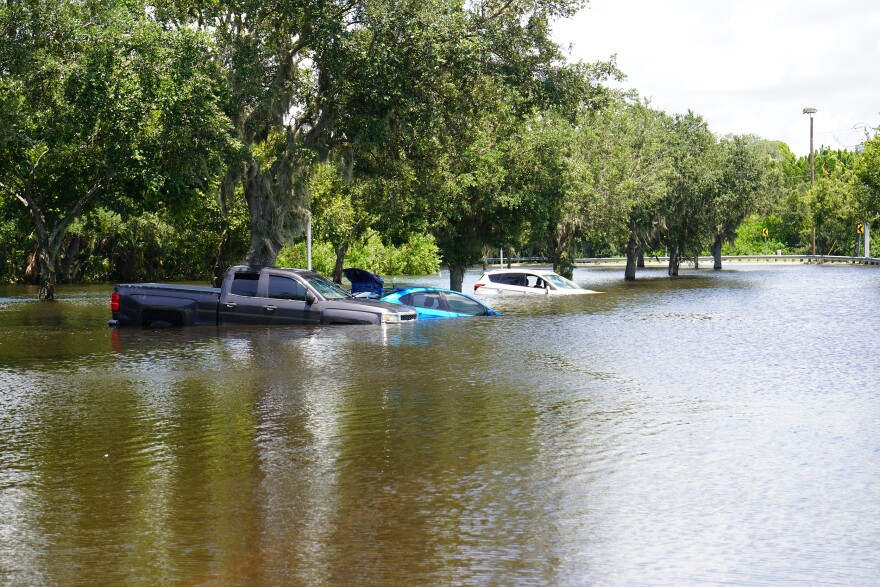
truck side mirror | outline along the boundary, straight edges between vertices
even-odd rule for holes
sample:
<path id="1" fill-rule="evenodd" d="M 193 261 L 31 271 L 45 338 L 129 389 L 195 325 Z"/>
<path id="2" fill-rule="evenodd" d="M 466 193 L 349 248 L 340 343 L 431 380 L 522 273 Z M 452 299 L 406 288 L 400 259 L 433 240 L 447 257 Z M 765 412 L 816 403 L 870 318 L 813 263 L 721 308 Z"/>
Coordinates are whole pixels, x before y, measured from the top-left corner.
<path id="1" fill-rule="evenodd" d="M 315 301 L 316 303 L 317 299 L 315 295 L 311 291 L 307 291 L 306 293 L 305 300 L 307 305 L 312 305 Z"/>

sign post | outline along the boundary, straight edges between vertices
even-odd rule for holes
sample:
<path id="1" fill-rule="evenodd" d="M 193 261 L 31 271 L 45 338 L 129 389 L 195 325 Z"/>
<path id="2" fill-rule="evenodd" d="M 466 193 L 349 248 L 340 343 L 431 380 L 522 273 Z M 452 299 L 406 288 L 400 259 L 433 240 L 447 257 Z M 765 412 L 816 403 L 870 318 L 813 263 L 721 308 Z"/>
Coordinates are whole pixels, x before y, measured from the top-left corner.
<path id="1" fill-rule="evenodd" d="M 769 229 L 765 227 L 763 228 L 762 229 L 762 236 L 764 237 L 765 247 L 765 255 L 768 255 L 768 243 Z"/>
<path id="2" fill-rule="evenodd" d="M 860 236 L 863 236 L 865 231 L 864 228 L 864 224 L 860 223 L 856 223 L 856 235 L 857 233 L 856 242 L 856 251 L 855 256 L 858 257 L 862 255 L 861 250 L 860 252 L 860 247 L 862 243 L 862 239 L 860 239 Z"/>
<path id="3" fill-rule="evenodd" d="M 310 211 L 309 212 L 308 223 L 306 229 L 306 246 L 307 268 L 310 272 L 312 269 L 312 217 Z"/>

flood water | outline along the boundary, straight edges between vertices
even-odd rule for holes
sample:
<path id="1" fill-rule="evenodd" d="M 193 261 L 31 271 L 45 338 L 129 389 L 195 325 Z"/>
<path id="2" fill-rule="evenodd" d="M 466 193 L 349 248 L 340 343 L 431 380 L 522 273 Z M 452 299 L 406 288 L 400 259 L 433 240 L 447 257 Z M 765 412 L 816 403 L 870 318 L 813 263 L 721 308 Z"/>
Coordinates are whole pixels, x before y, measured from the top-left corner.
<path id="1" fill-rule="evenodd" d="M 877 362 L 880 334 L 880 269 L 859 266 L 733 265 L 721 272 L 685 270 L 674 280 L 658 269 L 641 271 L 635 283 L 623 283 L 621 269 L 577 269 L 574 281 L 604 294 L 561 299 L 501 297 L 493 304 L 504 316 L 377 327 L 269 327 L 108 330 L 109 286 L 62 288 L 57 303 L 39 303 L 25 288 L 0 288 L 0 585 L 667 585 L 700 584 L 771 585 L 815 584 L 867 585 L 880 583 L 880 391 Z M 447 275 L 413 281 L 446 287 Z M 480 274 L 466 275 L 465 292 Z"/>

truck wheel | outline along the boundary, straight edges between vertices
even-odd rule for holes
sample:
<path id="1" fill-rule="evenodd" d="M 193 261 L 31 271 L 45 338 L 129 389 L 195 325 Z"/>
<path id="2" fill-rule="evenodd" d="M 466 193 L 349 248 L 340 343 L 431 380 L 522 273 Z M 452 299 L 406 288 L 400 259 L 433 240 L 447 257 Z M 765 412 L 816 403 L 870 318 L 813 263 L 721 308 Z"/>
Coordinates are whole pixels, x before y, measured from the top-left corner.
<path id="1" fill-rule="evenodd" d="M 142 321 L 144 327 L 152 328 L 167 327 L 179 327 L 183 326 L 183 318 L 181 314 L 177 312 L 171 311 L 154 310 L 144 314 Z"/>

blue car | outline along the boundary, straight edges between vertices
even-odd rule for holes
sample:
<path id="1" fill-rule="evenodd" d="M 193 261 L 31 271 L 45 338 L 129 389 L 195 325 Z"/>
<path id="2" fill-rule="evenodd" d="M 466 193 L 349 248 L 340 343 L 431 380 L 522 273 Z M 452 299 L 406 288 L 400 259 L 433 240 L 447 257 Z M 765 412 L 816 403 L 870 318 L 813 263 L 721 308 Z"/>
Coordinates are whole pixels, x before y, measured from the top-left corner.
<path id="1" fill-rule="evenodd" d="M 420 319 L 446 318 L 472 316 L 496 316 L 500 314 L 482 302 L 469 295 L 447 289 L 416 286 L 401 286 L 385 287 L 384 282 L 380 276 L 360 269 L 351 268 L 343 270 L 344 275 L 352 284 L 351 293 L 359 297 L 366 297 L 409 306 L 415 309 Z"/>

